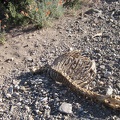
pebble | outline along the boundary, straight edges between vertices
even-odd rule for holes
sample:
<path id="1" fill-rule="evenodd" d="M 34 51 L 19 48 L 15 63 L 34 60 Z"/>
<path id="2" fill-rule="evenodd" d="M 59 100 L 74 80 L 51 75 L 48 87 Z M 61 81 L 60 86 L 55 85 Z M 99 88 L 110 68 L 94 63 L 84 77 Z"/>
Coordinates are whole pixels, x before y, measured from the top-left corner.
<path id="1" fill-rule="evenodd" d="M 20 86 L 20 90 L 23 92 L 27 91 L 25 90 L 27 89 L 23 86 Z"/>
<path id="2" fill-rule="evenodd" d="M 107 78 L 111 76 L 113 74 L 111 72 L 107 71 L 104 73 L 104 77 Z"/>
<path id="3" fill-rule="evenodd" d="M 0 110 L 0 115 L 2 115 L 4 111 L 1 107 Z"/>
<path id="4" fill-rule="evenodd" d="M 14 89 L 19 90 L 20 88 L 20 86 L 16 84 L 15 86 L 14 84 Z"/>
<path id="5" fill-rule="evenodd" d="M 37 113 L 39 113 L 39 110 L 37 109 L 34 111 Z"/>
<path id="6" fill-rule="evenodd" d="M 50 116 L 50 114 L 51 110 L 49 109 L 45 109 L 44 113 L 44 117 L 45 117 L 49 118 Z"/>
<path id="7" fill-rule="evenodd" d="M 95 88 L 96 85 L 96 82 L 94 81 L 93 80 L 92 84 Z"/>
<path id="8" fill-rule="evenodd" d="M 41 102 L 47 102 L 48 98 L 49 97 L 44 97 L 46 98 L 41 98 Z"/>
<path id="9" fill-rule="evenodd" d="M 54 97 L 58 97 L 59 96 L 58 93 L 54 93 Z"/>
<path id="10" fill-rule="evenodd" d="M 14 92 L 12 95 L 12 96 L 17 97 L 19 97 L 19 93 L 18 92 Z"/>
<path id="11" fill-rule="evenodd" d="M 35 43 L 34 45 L 35 47 L 39 47 L 39 43 Z"/>
<path id="12" fill-rule="evenodd" d="M 34 119 L 32 115 L 29 115 L 29 120 L 34 120 Z"/>
<path id="13" fill-rule="evenodd" d="M 32 57 L 27 57 L 27 61 L 32 62 L 33 62 L 33 61 Z"/>
<path id="14" fill-rule="evenodd" d="M 72 114 L 73 113 L 72 110 L 72 104 L 64 102 L 63 102 L 59 108 L 59 111 L 62 113 Z"/>
<path id="15" fill-rule="evenodd" d="M 112 95 L 113 91 L 113 88 L 110 86 L 109 86 L 106 91 L 106 95 Z"/>
<path id="16" fill-rule="evenodd" d="M 99 74 L 97 76 L 99 80 L 101 77 L 101 75 Z"/>
<path id="17" fill-rule="evenodd" d="M 10 111 L 10 113 L 14 114 L 15 110 L 15 109 L 17 106 L 12 105 Z"/>
<path id="18" fill-rule="evenodd" d="M 27 39 L 31 39 L 33 37 L 29 35 L 27 38 Z"/>
<path id="19" fill-rule="evenodd" d="M 105 83 L 102 81 L 98 81 L 99 86 L 100 85 L 104 85 Z"/>
<path id="20" fill-rule="evenodd" d="M 13 93 L 13 86 L 11 85 L 8 89 L 8 91 L 6 91 L 12 95 Z"/>
<path id="21" fill-rule="evenodd" d="M 12 97 L 11 94 L 7 93 L 6 96 L 8 99 Z"/>
<path id="22" fill-rule="evenodd" d="M 105 65 L 100 65 L 101 70 L 102 69 L 105 69 Z"/>
<path id="23" fill-rule="evenodd" d="M 29 113 L 30 111 L 30 107 L 26 105 L 25 104 L 25 108 Z"/>
<path id="24" fill-rule="evenodd" d="M 119 90 L 120 90 L 120 82 L 119 82 L 116 84 Z"/>
<path id="25" fill-rule="evenodd" d="M 23 104 L 20 102 L 19 102 L 15 105 L 20 106 Z"/>
<path id="26" fill-rule="evenodd" d="M 8 63 L 14 60 L 14 58 L 9 58 L 5 60 L 5 62 L 9 62 Z"/>
<path id="27" fill-rule="evenodd" d="M 83 112 L 84 110 L 81 106 L 79 109 L 79 112 Z"/>
<path id="28" fill-rule="evenodd" d="M 13 81 L 12 81 L 15 86 L 16 86 L 17 84 L 18 86 L 20 81 L 13 79 Z"/>

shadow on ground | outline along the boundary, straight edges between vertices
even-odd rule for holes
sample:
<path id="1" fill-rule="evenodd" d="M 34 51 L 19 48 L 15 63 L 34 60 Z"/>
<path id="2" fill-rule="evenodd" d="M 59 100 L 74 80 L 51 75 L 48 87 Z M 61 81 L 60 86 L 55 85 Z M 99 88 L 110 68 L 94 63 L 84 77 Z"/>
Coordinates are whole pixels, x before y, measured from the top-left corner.
<path id="1" fill-rule="evenodd" d="M 27 84 L 30 88 L 29 94 L 30 92 L 29 97 L 30 99 L 30 96 L 34 95 L 36 96 L 35 99 L 31 99 L 31 101 L 34 101 L 31 108 L 32 108 L 32 112 L 36 117 L 37 113 L 35 111 L 35 102 L 39 99 L 46 96 L 48 97 L 48 106 L 50 106 L 51 110 L 50 115 L 57 116 L 59 116 L 60 113 L 58 109 L 60 105 L 62 102 L 66 102 L 72 104 L 73 108 L 73 115 L 69 116 L 72 118 L 70 119 L 76 119 L 74 118 L 80 119 L 84 118 L 83 119 L 87 118 L 92 119 L 111 119 L 112 116 L 119 116 L 119 111 L 113 110 L 107 107 L 103 106 L 103 105 L 96 102 L 91 101 L 86 99 L 81 96 L 76 95 L 75 93 L 70 91 L 70 89 L 63 85 L 55 83 L 55 82 L 48 78 L 43 75 L 34 75 L 30 73 L 24 73 L 26 74 L 22 74 L 16 78 L 21 80 L 20 85 L 26 86 Z M 62 114 L 62 116 L 65 116 L 67 114 Z M 45 93 L 46 93 L 46 95 L 42 94 Z M 60 100 L 57 100 L 58 99 Z"/>

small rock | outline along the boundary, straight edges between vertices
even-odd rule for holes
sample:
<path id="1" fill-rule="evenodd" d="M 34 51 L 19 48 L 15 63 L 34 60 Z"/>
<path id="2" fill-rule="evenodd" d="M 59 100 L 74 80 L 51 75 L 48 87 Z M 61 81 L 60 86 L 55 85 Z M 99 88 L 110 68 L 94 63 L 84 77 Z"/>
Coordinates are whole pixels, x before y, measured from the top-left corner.
<path id="1" fill-rule="evenodd" d="M 54 93 L 54 98 L 58 97 L 58 93 Z"/>
<path id="2" fill-rule="evenodd" d="M 12 95 L 12 96 L 17 98 L 18 96 L 19 98 L 19 93 L 18 92 L 14 92 Z"/>
<path id="3" fill-rule="evenodd" d="M 114 91 L 113 91 L 116 95 L 120 95 L 120 91 L 118 89 L 114 89 Z"/>
<path id="4" fill-rule="evenodd" d="M 92 84 L 95 88 L 96 85 L 96 82 L 94 81 L 93 80 Z"/>
<path id="5" fill-rule="evenodd" d="M 20 106 L 23 104 L 20 102 L 19 102 L 15 105 Z"/>
<path id="6" fill-rule="evenodd" d="M 97 75 L 98 79 L 102 78 L 101 77 L 100 74 Z"/>
<path id="7" fill-rule="evenodd" d="M 46 62 L 48 61 L 44 58 L 41 58 L 41 62 Z"/>
<path id="8" fill-rule="evenodd" d="M 41 102 L 47 102 L 48 98 L 49 97 L 44 97 L 46 98 L 41 98 Z"/>
<path id="9" fill-rule="evenodd" d="M 29 44 L 23 46 L 24 48 L 29 46 L 27 45 Z"/>
<path id="10" fill-rule="evenodd" d="M 25 104 L 25 108 L 29 113 L 30 111 L 30 107 L 26 105 Z"/>
<path id="11" fill-rule="evenodd" d="M 64 116 L 60 119 L 66 120 L 69 120 L 69 116 Z"/>
<path id="12" fill-rule="evenodd" d="M 23 86 L 20 86 L 20 90 L 23 92 L 27 91 L 25 90 L 27 89 Z"/>
<path id="13" fill-rule="evenodd" d="M 2 115 L 4 111 L 1 107 L 0 110 L 0 115 Z"/>
<path id="14" fill-rule="evenodd" d="M 0 98 L 0 102 L 2 102 L 2 98 Z"/>
<path id="15" fill-rule="evenodd" d="M 7 93 L 6 96 L 8 99 L 12 97 L 11 94 Z"/>
<path id="16" fill-rule="evenodd" d="M 119 82 L 116 84 L 119 90 L 120 90 L 120 82 Z"/>
<path id="17" fill-rule="evenodd" d="M 13 79 L 12 83 L 16 86 L 17 84 L 18 86 L 20 82 L 17 80 Z"/>
<path id="18" fill-rule="evenodd" d="M 39 110 L 37 109 L 34 111 L 37 113 L 39 113 Z"/>
<path id="19" fill-rule="evenodd" d="M 105 69 L 105 66 L 104 65 L 100 65 L 100 67 L 101 69 Z"/>
<path id="20" fill-rule="evenodd" d="M 44 117 L 49 118 L 50 116 L 50 111 L 51 113 L 50 109 L 45 109 L 44 113 Z"/>
<path id="21" fill-rule="evenodd" d="M 24 104 L 30 104 L 30 99 L 26 99 L 25 101 L 24 99 Z"/>
<path id="22" fill-rule="evenodd" d="M 34 119 L 32 115 L 29 115 L 29 120 L 34 120 Z"/>
<path id="23" fill-rule="evenodd" d="M 57 102 L 60 102 L 60 99 L 57 97 L 53 99 Z"/>
<path id="24" fill-rule="evenodd" d="M 34 47 L 39 47 L 39 45 L 40 44 L 36 43 L 35 42 Z"/>
<path id="25" fill-rule="evenodd" d="M 102 81 L 98 81 L 99 86 L 100 85 L 104 85 L 105 83 Z"/>
<path id="26" fill-rule="evenodd" d="M 99 52 L 97 55 L 99 59 L 101 58 L 101 54 Z"/>
<path id="27" fill-rule="evenodd" d="M 0 117 L 2 113 L 3 115 L 3 113 L 6 109 L 6 107 L 4 103 L 2 102 L 0 102 Z"/>
<path id="28" fill-rule="evenodd" d="M 59 111 L 63 113 L 72 114 L 73 113 L 72 110 L 72 104 L 64 102 L 63 102 L 59 108 Z"/>
<path id="29" fill-rule="evenodd" d="M 21 96 L 19 99 L 20 102 L 24 100 L 23 99 Z"/>
<path id="30" fill-rule="evenodd" d="M 15 85 L 14 88 L 15 90 L 19 90 L 20 88 L 20 86 L 19 85 Z"/>
<path id="31" fill-rule="evenodd" d="M 14 60 L 14 58 L 9 58 L 5 60 L 5 62 L 9 62 L 8 63 Z"/>
<path id="32" fill-rule="evenodd" d="M 37 34 L 33 33 L 32 36 L 35 36 Z"/>
<path id="33" fill-rule="evenodd" d="M 10 111 L 11 115 L 12 114 L 14 113 L 16 108 L 18 107 L 16 106 L 11 106 Z"/>
<path id="34" fill-rule="evenodd" d="M 29 35 L 27 38 L 27 39 L 31 39 L 33 37 Z"/>
<path id="35" fill-rule="evenodd" d="M 32 57 L 27 57 L 27 61 L 32 62 L 33 62 L 33 61 Z"/>
<path id="36" fill-rule="evenodd" d="M 104 77 L 108 78 L 109 77 L 113 74 L 112 73 L 108 71 L 107 71 L 104 73 Z"/>
<path id="37" fill-rule="evenodd" d="M 8 91 L 7 92 L 11 94 L 13 94 L 13 86 L 11 85 L 8 89 Z"/>
<path id="38" fill-rule="evenodd" d="M 97 53 L 101 53 L 101 50 L 97 48 L 95 48 L 94 52 Z"/>
<path id="39" fill-rule="evenodd" d="M 113 88 L 110 86 L 107 88 L 106 95 L 112 95 L 113 92 Z"/>
<path id="40" fill-rule="evenodd" d="M 72 51 L 75 49 L 72 47 L 69 48 L 71 52 Z"/>
<path id="41" fill-rule="evenodd" d="M 72 35 L 70 34 L 68 34 L 68 37 L 72 37 Z"/>

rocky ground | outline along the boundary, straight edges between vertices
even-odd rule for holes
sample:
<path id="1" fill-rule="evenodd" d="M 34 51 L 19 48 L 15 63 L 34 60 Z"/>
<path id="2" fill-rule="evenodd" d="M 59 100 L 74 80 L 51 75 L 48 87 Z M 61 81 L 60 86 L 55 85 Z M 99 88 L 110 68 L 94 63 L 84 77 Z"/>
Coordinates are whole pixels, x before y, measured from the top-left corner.
<path id="1" fill-rule="evenodd" d="M 27 29 L 22 30 L 21 28 L 12 30 L 7 35 L 8 41 L 2 46 L 0 46 L 0 120 L 119 120 L 120 118 L 119 111 L 115 111 L 96 102 L 95 103 L 82 97 L 77 95 L 64 85 L 55 82 L 49 78 L 39 75 L 32 75 L 30 72 L 30 68 L 34 66 L 42 66 L 47 63 L 51 64 L 55 58 L 63 53 L 72 49 L 80 49 L 83 55 L 87 56 L 96 61 L 97 67 L 97 74 L 96 78 L 92 83 L 99 93 L 104 94 L 113 94 L 120 95 L 120 71 L 119 73 L 120 65 L 120 53 L 119 55 L 120 47 L 120 42 L 119 38 L 120 34 L 120 1 L 116 0 L 105 0 L 91 7 L 87 7 L 83 12 L 83 14 L 80 13 L 75 16 L 71 16 L 69 15 L 55 22 L 54 26 L 49 28 L 45 28 L 41 30 L 37 30 Z"/>

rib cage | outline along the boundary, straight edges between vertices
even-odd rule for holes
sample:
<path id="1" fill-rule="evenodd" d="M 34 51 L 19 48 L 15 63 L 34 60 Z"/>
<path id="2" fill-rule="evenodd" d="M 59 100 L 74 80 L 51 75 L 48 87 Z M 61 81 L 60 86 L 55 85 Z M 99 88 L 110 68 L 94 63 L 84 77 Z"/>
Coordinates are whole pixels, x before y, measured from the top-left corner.
<path id="1" fill-rule="evenodd" d="M 69 87 L 78 94 L 81 94 L 90 98 L 96 100 L 105 104 L 112 108 L 116 109 L 120 109 L 120 96 L 106 95 L 99 94 L 95 92 L 89 90 L 84 87 L 89 84 L 95 77 L 96 73 L 96 68 L 95 61 L 83 56 L 81 56 L 80 51 L 72 51 L 67 53 L 66 53 L 62 55 L 55 59 L 52 65 L 47 65 L 37 70 L 34 70 L 34 73 L 46 72 L 48 76 L 52 78 L 53 80 L 58 81 L 64 84 Z"/>

